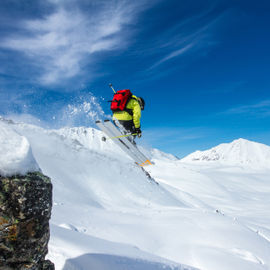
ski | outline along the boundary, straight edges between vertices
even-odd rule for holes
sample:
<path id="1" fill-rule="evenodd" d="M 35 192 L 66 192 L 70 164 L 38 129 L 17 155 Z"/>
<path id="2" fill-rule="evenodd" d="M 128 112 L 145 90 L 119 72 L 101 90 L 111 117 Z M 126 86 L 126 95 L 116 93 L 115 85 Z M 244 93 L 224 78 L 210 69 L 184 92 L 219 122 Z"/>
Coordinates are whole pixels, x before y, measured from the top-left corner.
<path id="1" fill-rule="evenodd" d="M 101 130 L 110 138 L 113 138 L 113 141 L 128 155 L 134 160 L 136 164 L 142 167 L 149 165 L 153 165 L 152 164 L 149 158 L 147 158 L 144 154 L 139 151 L 135 144 L 132 143 L 127 137 L 123 135 L 119 129 L 109 120 L 104 120 L 103 122 L 99 120 L 100 121 L 96 121 L 96 124 L 99 128 Z"/>
<path id="2" fill-rule="evenodd" d="M 121 141 L 123 141 L 135 155 L 137 155 L 142 162 L 142 165 L 140 166 L 150 165 L 152 165 L 147 163 L 149 162 L 151 163 L 147 157 L 139 151 L 135 144 L 130 141 L 127 137 L 123 137 L 122 139 L 121 137 Z M 112 132 L 118 136 L 122 135 L 121 131 L 109 120 L 105 120 L 104 122 L 105 126 L 109 128 Z"/>

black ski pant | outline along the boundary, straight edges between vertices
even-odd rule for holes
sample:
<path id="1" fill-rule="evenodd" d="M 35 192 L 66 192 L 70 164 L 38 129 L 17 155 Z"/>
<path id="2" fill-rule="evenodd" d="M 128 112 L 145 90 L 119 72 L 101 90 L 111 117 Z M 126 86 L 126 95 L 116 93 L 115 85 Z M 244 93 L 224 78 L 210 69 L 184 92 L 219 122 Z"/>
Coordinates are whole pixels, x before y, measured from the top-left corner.
<path id="1" fill-rule="evenodd" d="M 122 129 L 124 128 L 123 132 L 126 134 L 131 133 L 131 134 L 135 132 L 135 128 L 133 120 L 129 120 L 125 121 L 123 120 L 119 120 L 115 121 L 114 119 L 114 124 L 119 127 L 119 123 L 122 127 Z M 128 138 L 131 142 L 135 143 L 135 141 L 136 135 L 132 135 L 134 136 L 129 136 Z"/>
<path id="2" fill-rule="evenodd" d="M 133 120 L 123 121 L 125 120 L 118 120 L 119 124 L 121 124 L 127 132 L 128 133 L 133 133 L 135 128 L 134 125 Z"/>

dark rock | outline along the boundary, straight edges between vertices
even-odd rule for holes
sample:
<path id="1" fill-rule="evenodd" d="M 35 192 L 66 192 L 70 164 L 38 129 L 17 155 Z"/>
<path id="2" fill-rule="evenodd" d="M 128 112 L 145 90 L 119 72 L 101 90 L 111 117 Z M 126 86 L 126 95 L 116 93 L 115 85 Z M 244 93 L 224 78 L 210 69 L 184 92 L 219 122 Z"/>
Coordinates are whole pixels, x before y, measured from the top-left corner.
<path id="1" fill-rule="evenodd" d="M 51 215 L 52 201 L 52 185 L 50 179 L 39 172 L 33 172 L 23 176 L 19 175 L 8 177 L 4 177 L 0 176 L 0 269 L 3 270 L 53 270 L 55 265 L 48 260 L 44 260 L 48 250 L 48 244 L 50 232 L 49 229 L 49 220 Z"/>

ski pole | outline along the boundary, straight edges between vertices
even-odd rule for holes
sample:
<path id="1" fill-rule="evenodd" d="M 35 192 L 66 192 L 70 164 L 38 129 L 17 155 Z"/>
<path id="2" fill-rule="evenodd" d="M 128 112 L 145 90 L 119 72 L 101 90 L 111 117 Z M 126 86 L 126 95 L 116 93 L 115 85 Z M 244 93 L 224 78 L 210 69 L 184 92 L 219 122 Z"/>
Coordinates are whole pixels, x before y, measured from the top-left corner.
<path id="1" fill-rule="evenodd" d="M 107 138 L 108 139 L 115 139 L 124 137 L 133 136 L 137 135 L 137 133 L 135 133 L 131 134 L 123 135 L 112 137 Z M 102 137 L 102 141 L 106 141 L 106 138 L 106 137 Z"/>
<path id="2" fill-rule="evenodd" d="M 134 133 L 132 134 L 122 135 L 113 137 L 109 137 L 109 139 L 113 139 L 125 137 L 138 135 L 136 134 L 138 133 Z"/>
<path id="3" fill-rule="evenodd" d="M 109 87 L 111 87 L 114 93 L 116 93 L 115 88 L 114 90 L 113 86 L 111 82 L 109 85 Z"/>

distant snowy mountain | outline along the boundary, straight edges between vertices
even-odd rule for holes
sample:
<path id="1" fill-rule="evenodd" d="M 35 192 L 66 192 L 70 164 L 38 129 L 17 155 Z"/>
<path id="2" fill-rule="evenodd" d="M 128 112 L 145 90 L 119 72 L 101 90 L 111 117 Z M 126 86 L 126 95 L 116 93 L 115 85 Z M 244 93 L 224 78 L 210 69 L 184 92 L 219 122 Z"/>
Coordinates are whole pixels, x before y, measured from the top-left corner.
<path id="1" fill-rule="evenodd" d="M 270 166 L 270 146 L 240 138 L 240 139 L 234 141 L 230 143 L 224 143 L 205 151 L 197 151 L 180 160 L 182 161 L 187 162 L 195 161 L 196 162 L 200 161 L 201 162 L 222 162 L 236 165 L 265 166 Z"/>

